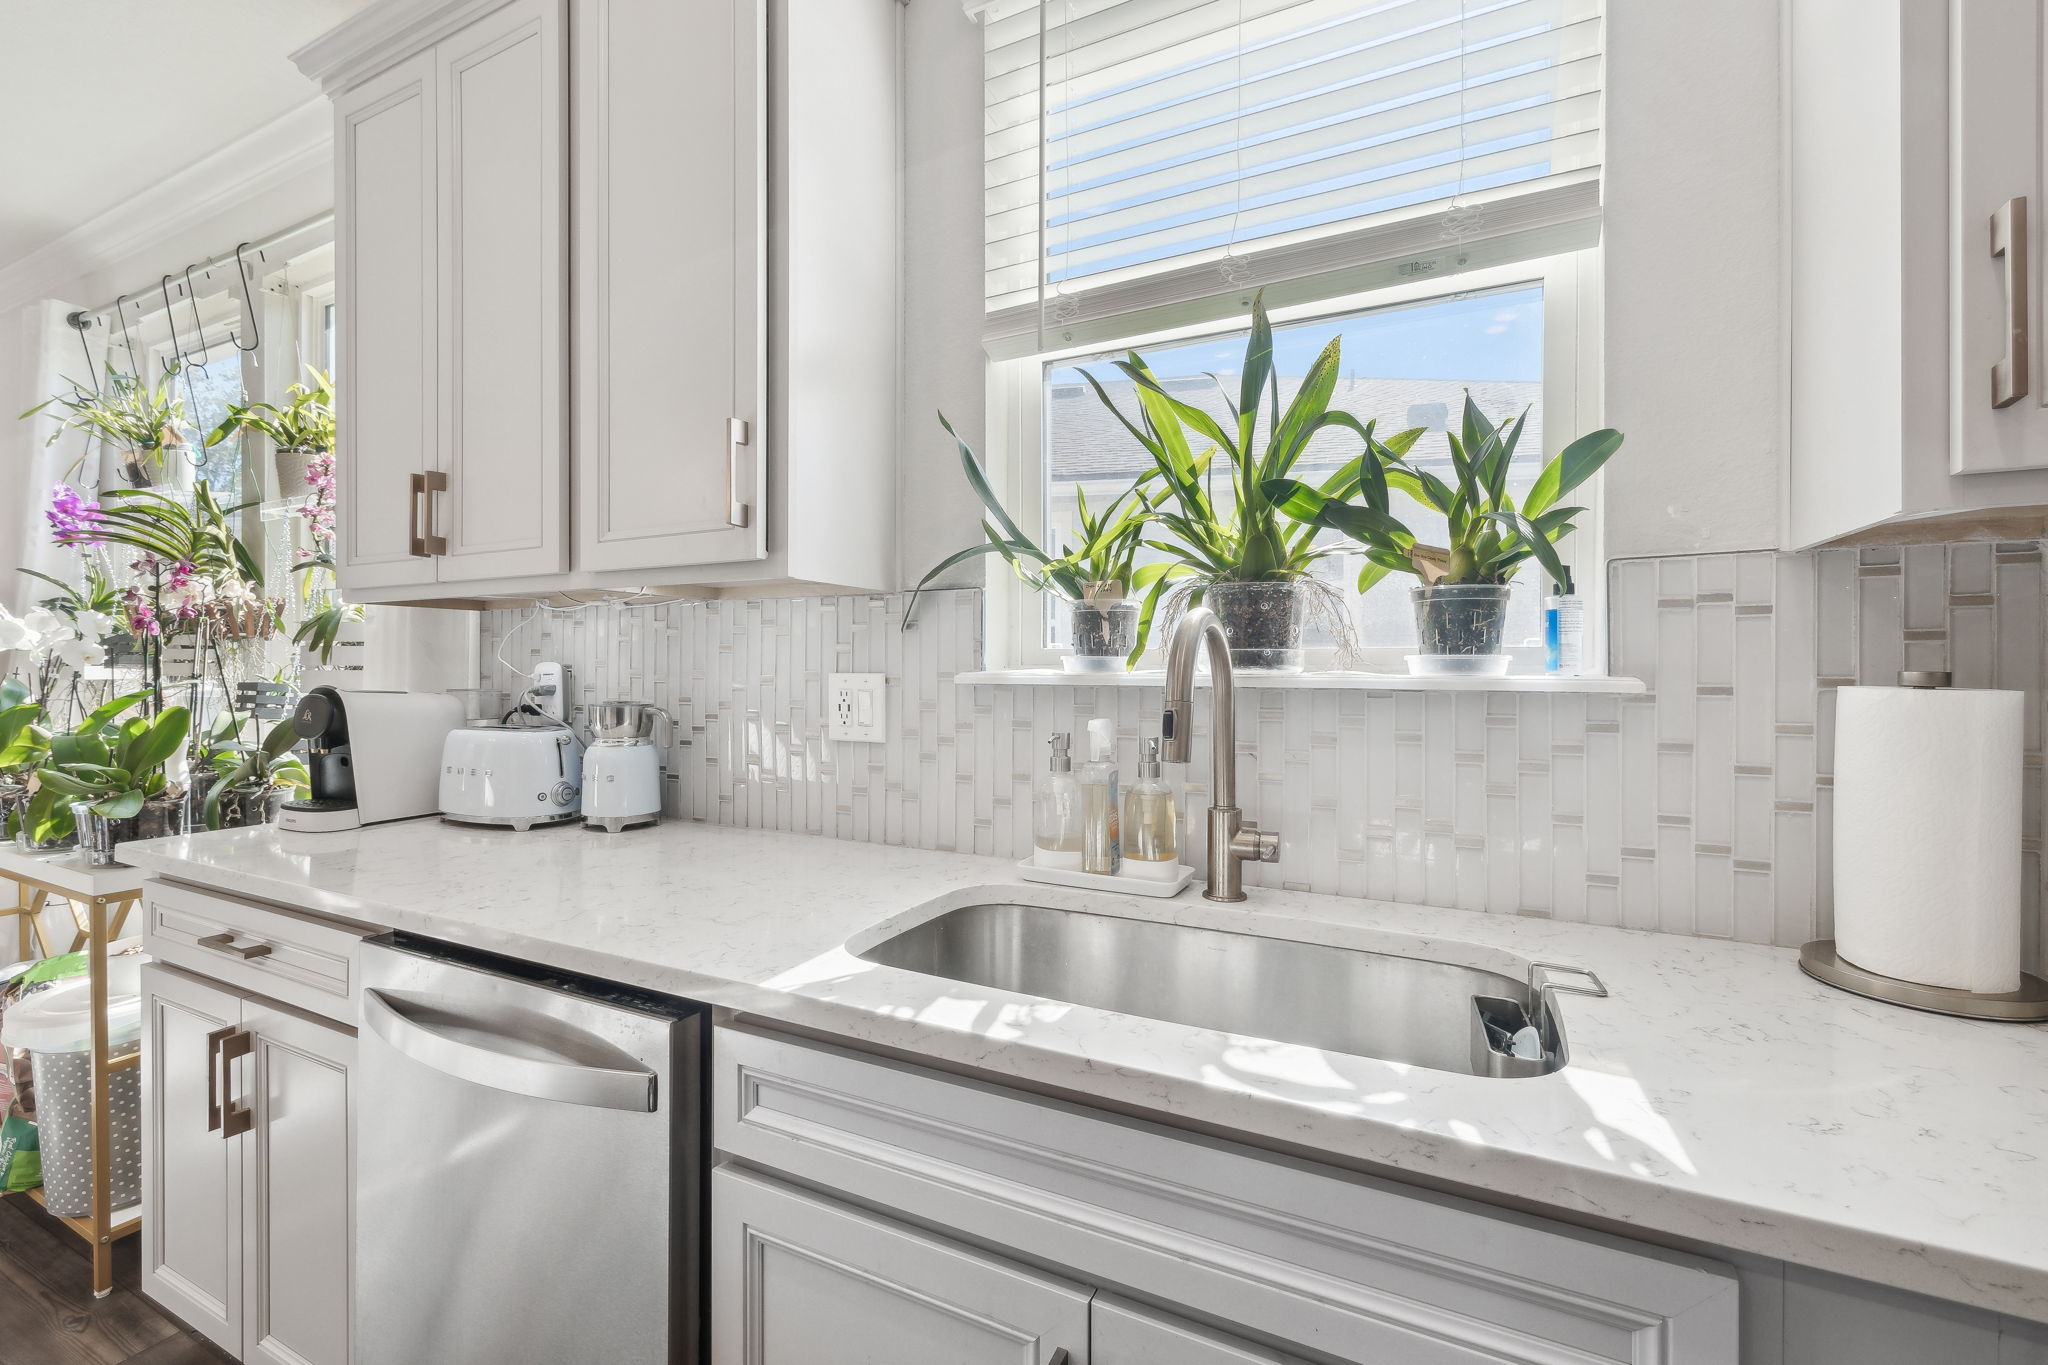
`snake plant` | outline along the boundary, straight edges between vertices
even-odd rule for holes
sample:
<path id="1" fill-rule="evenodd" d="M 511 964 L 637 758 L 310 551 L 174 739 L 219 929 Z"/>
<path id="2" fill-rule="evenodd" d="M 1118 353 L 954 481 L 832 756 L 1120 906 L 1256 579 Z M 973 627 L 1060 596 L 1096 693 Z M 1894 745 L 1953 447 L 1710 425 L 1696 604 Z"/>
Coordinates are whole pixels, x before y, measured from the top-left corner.
<path id="1" fill-rule="evenodd" d="M 1362 545 L 1367 562 L 1357 580 L 1361 593 L 1391 572 L 1413 573 L 1425 584 L 1509 583 L 1524 563 L 1534 558 L 1559 584 L 1570 580 L 1554 544 L 1570 532 L 1585 507 L 1555 505 L 1599 470 L 1623 444 L 1622 433 L 1606 428 L 1574 440 L 1546 465 L 1520 503 L 1508 487 L 1509 472 L 1529 411 L 1498 427 L 1482 413 L 1467 392 L 1460 431 L 1446 431 L 1456 486 L 1406 460 L 1408 449 L 1368 438 L 1368 452 L 1355 488 L 1345 494 L 1283 478 L 1268 480 L 1263 491 L 1276 507 L 1301 526 L 1333 529 Z M 1449 545 L 1424 545 L 1392 511 L 1390 493 L 1399 491 L 1446 517 Z"/>
<path id="2" fill-rule="evenodd" d="M 1404 454 L 1423 433 L 1420 427 L 1379 440 L 1375 424 L 1330 407 L 1341 367 L 1341 338 L 1333 338 L 1310 367 L 1284 411 L 1281 404 L 1271 324 L 1261 296 L 1256 298 L 1235 400 L 1219 381 L 1227 422 L 1169 393 L 1136 350 L 1114 364 L 1133 385 L 1140 410 L 1133 421 L 1091 371 L 1081 370 L 1097 397 L 1154 461 L 1151 472 L 1162 484 L 1144 544 L 1165 557 L 1136 569 L 1133 587 L 1146 590 L 1134 660 L 1143 651 L 1160 598 L 1174 580 L 1190 580 L 1198 602 L 1203 585 L 1221 582 L 1284 582 L 1299 579 L 1340 547 L 1316 543 L 1321 526 L 1285 516 L 1269 489 L 1289 477 L 1315 436 L 1331 427 L 1348 431 L 1368 447 L 1311 491 L 1339 505 L 1358 491 L 1373 449 Z M 1218 464 L 1228 474 L 1229 498 L 1220 500 L 1211 487 Z"/>
<path id="3" fill-rule="evenodd" d="M 1156 475 L 1150 470 L 1099 510 L 1090 509 L 1083 489 L 1076 485 L 1078 539 L 1054 553 L 1042 548 L 1021 529 L 999 500 L 977 455 L 941 412 L 938 420 L 956 446 L 965 477 L 988 513 L 982 524 L 984 541 L 942 559 L 917 585 L 904 621 L 909 624 L 918 593 L 951 567 L 984 555 L 999 554 L 1022 580 L 1039 592 L 1049 592 L 1074 603 L 1101 607 L 1114 606 L 1135 590 L 1134 561 L 1145 525 L 1155 509 L 1146 487 Z"/>

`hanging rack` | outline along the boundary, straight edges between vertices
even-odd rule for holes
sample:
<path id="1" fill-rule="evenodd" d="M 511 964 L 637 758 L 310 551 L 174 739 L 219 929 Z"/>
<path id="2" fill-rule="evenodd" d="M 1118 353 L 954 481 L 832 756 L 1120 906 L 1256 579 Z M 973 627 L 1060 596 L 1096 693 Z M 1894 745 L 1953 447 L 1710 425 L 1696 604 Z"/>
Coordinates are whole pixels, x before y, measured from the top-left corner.
<path id="1" fill-rule="evenodd" d="M 196 301 L 196 289 L 191 280 L 193 265 L 187 265 L 184 270 L 184 282 L 181 288 L 187 298 L 193 321 L 193 335 L 199 347 L 199 359 L 194 363 L 199 369 L 204 370 L 211 351 L 204 341 L 204 326 Z"/>
<path id="2" fill-rule="evenodd" d="M 234 254 L 242 303 L 247 326 L 252 338 L 250 345 L 242 345 L 238 332 L 231 332 L 230 339 L 237 349 L 246 352 L 259 350 L 261 343 L 261 325 L 243 252 L 251 245 L 247 241 L 237 245 Z M 263 258 L 259 249 L 259 260 Z"/>
<path id="3" fill-rule="evenodd" d="M 172 275 L 166 274 L 160 278 L 160 291 L 164 304 L 166 326 L 169 330 L 169 338 L 171 346 L 171 359 L 159 362 L 166 376 L 177 373 L 183 364 L 184 354 L 178 335 L 168 287 Z"/>
<path id="4" fill-rule="evenodd" d="M 261 238 L 242 243 L 234 252 L 223 252 L 193 263 L 195 269 L 210 269 L 225 263 L 229 256 L 255 251 L 261 259 L 264 252 L 334 225 L 334 213 L 327 211 Z M 83 311 L 87 318 L 95 320 L 114 313 L 130 298 L 125 294 L 113 302 Z M 256 313 L 251 289 L 247 300 L 252 319 Z M 246 257 L 242 261 L 246 281 Z"/>
<path id="5" fill-rule="evenodd" d="M 125 312 L 126 294 L 116 300 L 113 309 L 120 323 L 123 340 L 131 365 L 130 378 L 140 382 L 141 370 L 136 355 Z"/>
<path id="6" fill-rule="evenodd" d="M 90 343 L 86 340 L 86 333 L 94 323 L 84 312 L 74 312 L 66 316 L 66 321 L 78 334 L 82 352 L 87 363 L 87 372 L 95 394 L 101 393 L 101 384 L 97 373 Z"/>

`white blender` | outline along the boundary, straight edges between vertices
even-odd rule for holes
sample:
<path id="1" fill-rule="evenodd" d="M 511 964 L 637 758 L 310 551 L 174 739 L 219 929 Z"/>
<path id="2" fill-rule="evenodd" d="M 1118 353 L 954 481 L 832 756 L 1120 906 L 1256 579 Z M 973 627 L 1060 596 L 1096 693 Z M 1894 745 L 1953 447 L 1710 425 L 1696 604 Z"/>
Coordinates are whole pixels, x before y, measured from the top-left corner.
<path id="1" fill-rule="evenodd" d="M 624 700 L 603 701 L 596 707 L 592 741 L 584 757 L 582 807 L 585 826 L 613 832 L 657 822 L 662 815 L 661 752 L 653 738 L 657 717 L 666 722 L 668 718 L 651 704 Z"/>

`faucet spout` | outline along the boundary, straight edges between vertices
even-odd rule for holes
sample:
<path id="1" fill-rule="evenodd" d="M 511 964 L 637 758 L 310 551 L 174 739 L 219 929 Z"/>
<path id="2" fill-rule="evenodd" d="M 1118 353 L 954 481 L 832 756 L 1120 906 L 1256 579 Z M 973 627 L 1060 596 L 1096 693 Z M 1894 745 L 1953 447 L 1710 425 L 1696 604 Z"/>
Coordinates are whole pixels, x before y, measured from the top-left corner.
<path id="1" fill-rule="evenodd" d="M 1236 802 L 1236 764 L 1234 689 L 1228 639 L 1214 611 L 1200 606 L 1183 614 L 1168 644 L 1161 730 L 1163 760 L 1186 763 L 1192 755 L 1194 679 L 1198 657 L 1206 648 L 1212 682 L 1212 782 L 1207 834 L 1205 898 L 1222 902 L 1245 901 L 1241 863 L 1250 860 L 1278 862 L 1279 836 L 1244 823 Z"/>

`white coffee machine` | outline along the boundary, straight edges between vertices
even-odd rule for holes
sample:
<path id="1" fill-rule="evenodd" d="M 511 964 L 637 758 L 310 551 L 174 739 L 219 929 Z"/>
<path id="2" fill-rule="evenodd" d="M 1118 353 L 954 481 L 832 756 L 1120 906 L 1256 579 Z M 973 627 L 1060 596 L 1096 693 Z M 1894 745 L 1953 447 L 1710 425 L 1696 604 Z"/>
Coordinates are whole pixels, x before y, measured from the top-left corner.
<path id="1" fill-rule="evenodd" d="M 285 831 L 328 832 L 432 814 L 438 810 L 439 761 L 445 737 L 463 725 L 462 703 L 447 694 L 394 691 L 349 691 L 321 685 L 303 694 L 290 723 L 308 748 L 309 797 L 284 803 L 276 823 Z"/>
<path id="2" fill-rule="evenodd" d="M 620 700 L 601 702 L 595 712 L 592 741 L 584 757 L 582 810 L 585 826 L 613 832 L 657 822 L 662 814 L 662 752 L 653 739 L 657 718 L 666 724 L 667 717 L 650 704 Z"/>

